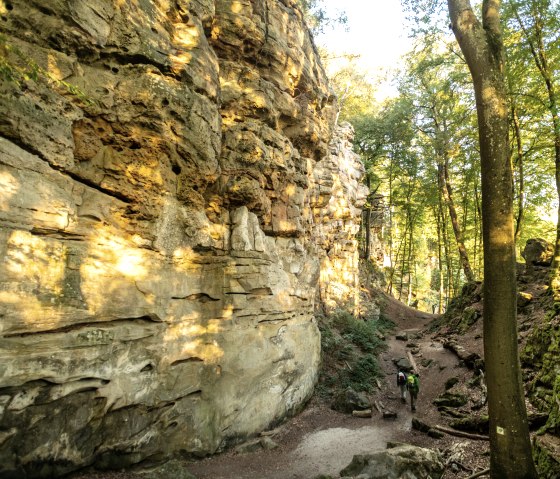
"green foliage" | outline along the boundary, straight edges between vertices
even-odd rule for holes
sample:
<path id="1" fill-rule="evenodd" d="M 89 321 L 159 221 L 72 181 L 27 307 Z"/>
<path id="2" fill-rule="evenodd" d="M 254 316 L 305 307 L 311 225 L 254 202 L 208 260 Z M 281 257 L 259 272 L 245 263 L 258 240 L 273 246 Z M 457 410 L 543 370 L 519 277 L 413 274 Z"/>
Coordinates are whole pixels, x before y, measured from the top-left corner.
<path id="1" fill-rule="evenodd" d="M 459 229 L 475 279 L 483 279 L 481 193 L 477 119 L 470 75 L 463 57 L 441 15 L 444 1 L 405 1 L 406 10 L 417 29 L 413 31 L 416 41 L 414 49 L 405 59 L 405 66 L 395 80 L 399 85 L 399 96 L 380 105 L 374 101 L 375 88 L 349 58 L 346 64 L 331 75 L 342 105 L 340 118 L 351 122 L 355 130 L 355 149 L 366 166 L 366 185 L 386 204 L 381 233 L 391 264 L 385 271 L 388 292 L 410 304 L 415 296 L 420 308 L 431 312 L 432 305 L 446 305 L 461 289 L 466 280 L 447 201 L 444 197 L 438 172 L 442 164 L 446 164 L 448 185 L 452 195 Z M 510 13 L 505 34 L 508 47 L 510 97 L 519 117 L 521 154 L 517 153 L 517 135 L 512 126 L 511 141 L 514 168 L 515 214 L 519 221 L 516 244 L 519 254 L 529 238 L 542 237 L 554 243 L 556 231 L 554 202 L 557 196 L 554 179 L 554 141 L 549 99 L 527 43 Z M 528 29 L 540 18 L 551 71 L 560 69 L 560 38 L 556 33 L 560 28 L 560 3 L 537 0 L 526 2 L 517 0 L 506 3 L 510 9 L 516 6 Z"/>
<path id="2" fill-rule="evenodd" d="M 319 317 L 319 328 L 321 332 L 322 358 L 323 358 L 319 384 L 317 389 L 320 394 L 326 397 L 332 397 L 336 391 L 350 387 L 357 391 L 371 391 L 379 374 L 379 368 L 376 357 L 386 347 L 382 339 L 382 334 L 395 325 L 386 318 L 381 317 L 376 320 L 365 320 L 356 318 L 348 312 L 343 310 L 337 310 L 332 315 Z"/>
<path id="3" fill-rule="evenodd" d="M 55 78 L 52 74 L 43 68 L 32 58 L 22 52 L 18 47 L 11 43 L 5 35 L 0 34 L 0 77 L 14 84 L 20 89 L 24 89 L 26 82 L 43 83 L 52 88 L 60 88 L 67 92 L 78 99 L 86 105 L 92 105 L 93 101 L 80 89 L 71 83 Z"/>
<path id="4" fill-rule="evenodd" d="M 333 55 L 324 50 L 320 50 L 321 60 L 329 76 L 330 83 L 338 99 L 338 105 L 340 110 L 339 121 L 348 121 L 354 124 L 353 120 L 359 118 L 368 113 L 374 112 L 378 110 L 378 103 L 375 98 L 377 85 L 371 83 L 370 74 L 359 66 L 360 55 L 345 54 L 341 55 Z"/>
<path id="5" fill-rule="evenodd" d="M 303 12 L 309 28 L 314 35 L 324 32 L 326 28 L 330 28 L 337 24 L 345 25 L 347 22 L 347 18 L 344 11 L 338 11 L 333 17 L 328 13 L 325 4 L 325 0 L 299 0 L 299 5 Z"/>
<path id="6" fill-rule="evenodd" d="M 374 381 L 372 380 L 379 376 L 379 368 L 377 360 L 375 356 L 371 354 L 368 354 L 355 361 L 350 370 L 342 370 L 338 378 L 341 388 L 345 389 L 349 387 L 356 391 L 372 392 L 374 388 Z"/>
<path id="7" fill-rule="evenodd" d="M 377 325 L 372 322 L 369 322 L 352 320 L 346 323 L 340 330 L 343 338 L 361 349 L 364 353 L 375 353 L 381 348 L 383 344 L 378 335 Z"/>

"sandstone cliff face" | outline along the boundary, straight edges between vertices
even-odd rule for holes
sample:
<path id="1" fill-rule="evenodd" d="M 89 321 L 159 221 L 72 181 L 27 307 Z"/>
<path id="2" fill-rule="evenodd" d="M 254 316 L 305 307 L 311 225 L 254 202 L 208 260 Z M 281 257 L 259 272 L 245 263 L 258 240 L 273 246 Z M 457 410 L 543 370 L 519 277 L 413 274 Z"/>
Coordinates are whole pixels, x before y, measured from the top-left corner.
<path id="1" fill-rule="evenodd" d="M 1 29 L 10 48 L 4 50 L 13 66 L 37 62 L 38 81 L 1 81 L 0 92 L 0 214 L 0 476 L 51 477 L 91 464 L 101 467 L 121 467 L 174 454 L 209 454 L 230 442 L 264 429 L 298 408 L 311 395 L 319 360 L 319 334 L 313 316 L 318 280 L 326 266 L 348 272 L 341 284 L 354 282 L 352 270 L 355 253 L 351 236 L 364 194 L 358 186 L 360 170 L 353 159 L 342 180 L 338 170 L 348 134 L 343 132 L 333 155 L 329 149 L 333 119 L 333 100 L 313 45 L 292 0 L 94 0 L 3 0 L 0 4 Z M 338 217 L 340 245 L 322 219 Z M 59 80 L 76 85 L 84 95 L 71 93 Z M 344 203 L 340 218 L 335 213 L 339 199 Z M 348 257 L 348 263 L 336 258 L 335 250 Z"/>
<path id="2" fill-rule="evenodd" d="M 360 310 L 359 281 L 359 255 L 357 235 L 359 231 L 361 214 L 368 193 L 367 188 L 360 182 L 365 172 L 364 166 L 359 157 L 352 150 L 353 129 L 348 123 L 336 128 L 330 146 L 330 154 L 314 166 L 314 173 L 318 187 L 312 188 L 315 196 L 312 201 L 314 208 L 315 225 L 312 236 L 320 248 L 321 269 L 319 285 L 320 302 L 328 311 L 343 307 L 358 314 Z"/>

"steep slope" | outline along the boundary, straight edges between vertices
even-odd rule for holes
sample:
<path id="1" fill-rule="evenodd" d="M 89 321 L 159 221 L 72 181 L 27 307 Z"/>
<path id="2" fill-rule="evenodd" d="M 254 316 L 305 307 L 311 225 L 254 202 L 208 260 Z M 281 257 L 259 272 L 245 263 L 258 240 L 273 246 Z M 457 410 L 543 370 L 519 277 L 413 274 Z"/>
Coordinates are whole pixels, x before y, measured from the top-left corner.
<path id="1" fill-rule="evenodd" d="M 543 240 L 529 240 L 523 254 L 526 260 L 526 264 L 518 264 L 518 313 L 519 349 L 527 400 L 526 403 L 532 431 L 532 437 L 540 476 L 544 478 L 557 477 L 560 473 L 560 430 L 558 426 L 560 391 L 558 364 L 560 337 L 560 328 L 559 311 L 548 291 L 549 267 L 553 248 Z M 455 350 L 474 371 L 482 366 L 484 358 L 482 336 L 482 284 L 467 284 L 459 297 L 454 299 L 445 315 L 432 323 L 431 330 L 451 349 Z"/>

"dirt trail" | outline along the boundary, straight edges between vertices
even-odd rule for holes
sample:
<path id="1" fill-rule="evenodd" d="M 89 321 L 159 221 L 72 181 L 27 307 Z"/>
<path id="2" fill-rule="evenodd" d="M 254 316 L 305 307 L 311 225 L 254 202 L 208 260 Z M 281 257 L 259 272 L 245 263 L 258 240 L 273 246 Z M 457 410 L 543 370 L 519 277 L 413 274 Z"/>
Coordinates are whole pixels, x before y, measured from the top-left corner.
<path id="1" fill-rule="evenodd" d="M 460 439 L 447 435 L 440 439 L 434 439 L 411 428 L 413 416 L 430 425 L 443 424 L 443 418 L 431 402 L 444 391 L 445 380 L 455 376 L 464 383 L 469 379 L 469 372 L 460 366 L 456 357 L 431 338 L 429 334 L 407 341 L 396 340 L 395 334 L 403 331 L 416 332 L 423 331 L 433 316 L 407 307 L 392 298 L 385 298 L 384 314 L 395 322 L 396 328 L 387 338 L 388 349 L 380 357 L 380 366 L 382 373 L 379 390 L 371 396 L 372 401 L 382 404 L 385 411 L 397 412 L 397 419 L 383 419 L 382 414 L 375 410 L 372 418 L 358 418 L 332 410 L 317 398 L 313 398 L 303 412 L 279 427 L 271 437 L 278 445 L 277 449 L 246 453 L 229 452 L 186 464 L 186 469 L 198 479 L 310 479 L 320 474 L 338 477 L 340 470 L 349 464 L 355 454 L 367 453 L 386 448 L 387 441 L 397 441 L 449 452 L 447 459 L 448 464 L 455 463 L 455 468 L 448 467 L 442 479 L 455 479 L 466 478 L 475 470 L 481 470 L 487 467 L 487 443 Z M 408 404 L 402 404 L 396 382 L 396 367 L 393 360 L 406 356 L 406 351 L 414 346 L 420 350 L 415 358 L 420 374 L 420 392 L 416 411 L 412 413 Z M 136 479 L 140 477 L 130 471 L 120 472 L 88 473 L 79 475 L 74 479 Z"/>
<path id="2" fill-rule="evenodd" d="M 401 402 L 395 379 L 396 369 L 393 360 L 406 356 L 408 342 L 396 340 L 393 332 L 387 339 L 388 349 L 380 358 L 380 366 L 383 372 L 379 391 L 372 395 L 372 399 L 383 405 L 386 410 L 398 413 L 396 419 L 385 419 L 375 410 L 372 418 L 357 418 L 333 411 L 316 400 L 312 400 L 305 411 L 282 426 L 273 439 L 280 446 L 274 450 L 240 454 L 230 452 L 188 465 L 188 469 L 199 479 L 307 479 L 320 474 L 337 476 L 342 468 L 349 464 L 355 454 L 367 453 L 385 448 L 388 441 L 400 441 L 430 447 L 447 447 L 454 440 L 448 437 L 438 441 L 411 429 L 411 422 L 413 415 L 430 424 L 442 422 L 432 400 L 443 392 L 443 385 L 448 378 L 464 373 L 455 356 L 427 336 L 411 340 L 421 351 L 415 359 L 419 366 L 421 386 L 417 412 L 411 413 L 409 405 Z M 412 333 L 422 330 L 433 316 L 415 310 L 389 299 L 386 314 L 396 322 L 395 332 L 406 330 Z"/>

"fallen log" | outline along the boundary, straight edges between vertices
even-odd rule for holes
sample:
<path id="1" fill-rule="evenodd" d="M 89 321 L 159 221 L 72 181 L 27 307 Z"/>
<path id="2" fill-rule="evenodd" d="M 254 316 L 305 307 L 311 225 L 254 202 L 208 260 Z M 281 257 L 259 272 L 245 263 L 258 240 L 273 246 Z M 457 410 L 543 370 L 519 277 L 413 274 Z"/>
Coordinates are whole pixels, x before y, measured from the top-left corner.
<path id="1" fill-rule="evenodd" d="M 435 425 L 433 428 L 445 433 L 456 436 L 476 440 L 482 440 L 489 441 L 489 437 L 484 435 L 473 434 L 455 430 L 441 426 Z"/>
<path id="2" fill-rule="evenodd" d="M 410 363 L 412 367 L 412 371 L 416 373 L 418 372 L 418 367 L 410 351 L 407 351 L 407 356 Z"/>
<path id="3" fill-rule="evenodd" d="M 484 475 L 488 475 L 490 473 L 490 469 L 489 468 L 474 474 L 467 477 L 467 479 L 475 479 Z"/>
<path id="4" fill-rule="evenodd" d="M 383 418 L 386 419 L 396 419 L 397 417 L 397 413 L 392 411 L 384 411 L 383 414 Z"/>
<path id="5" fill-rule="evenodd" d="M 352 412 L 352 416 L 362 418 L 368 418 L 372 417 L 372 411 L 371 409 L 367 409 L 365 410 L 355 410 Z"/>

